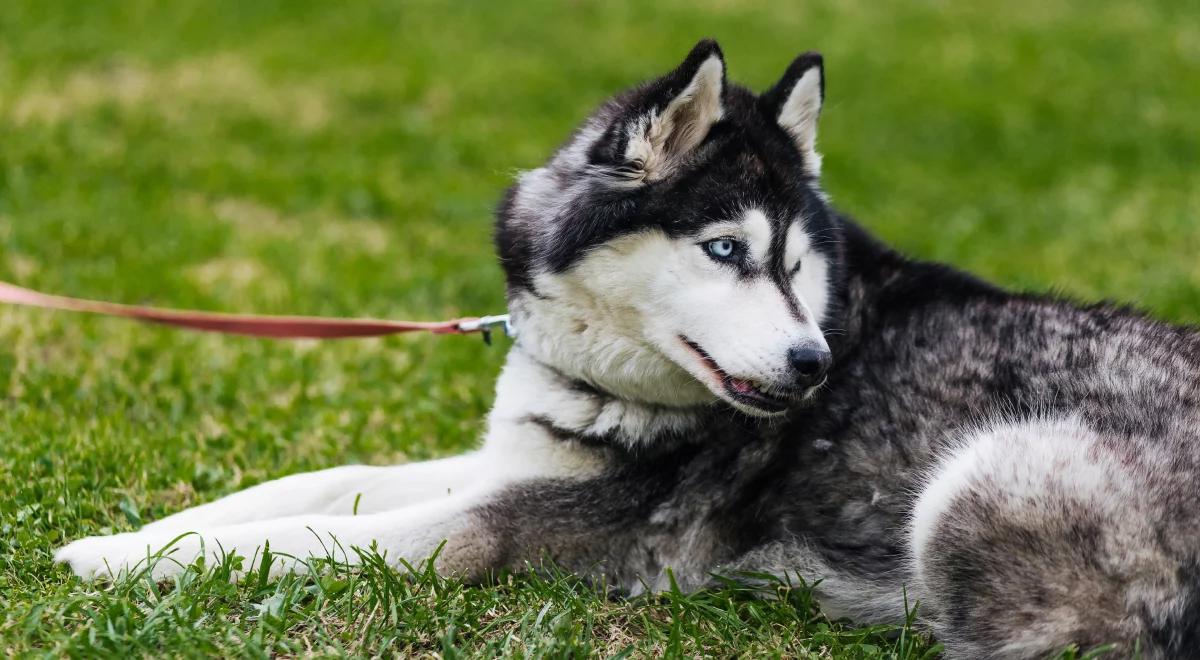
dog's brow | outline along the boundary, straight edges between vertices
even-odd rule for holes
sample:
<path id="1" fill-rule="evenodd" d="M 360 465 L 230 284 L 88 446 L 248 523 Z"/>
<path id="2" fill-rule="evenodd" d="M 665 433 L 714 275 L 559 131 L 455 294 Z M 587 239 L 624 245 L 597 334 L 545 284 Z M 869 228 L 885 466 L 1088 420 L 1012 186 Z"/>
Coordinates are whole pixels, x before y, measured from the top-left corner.
<path id="1" fill-rule="evenodd" d="M 804 230 L 804 223 L 802 219 L 796 219 L 787 227 L 784 248 L 784 266 L 788 269 L 789 273 L 793 273 L 810 246 L 809 234 Z"/>
<path id="2" fill-rule="evenodd" d="M 751 208 L 744 211 L 742 224 L 752 259 L 756 264 L 765 265 L 769 262 L 769 254 L 773 236 L 773 231 L 770 223 L 766 215 L 761 209 Z"/>

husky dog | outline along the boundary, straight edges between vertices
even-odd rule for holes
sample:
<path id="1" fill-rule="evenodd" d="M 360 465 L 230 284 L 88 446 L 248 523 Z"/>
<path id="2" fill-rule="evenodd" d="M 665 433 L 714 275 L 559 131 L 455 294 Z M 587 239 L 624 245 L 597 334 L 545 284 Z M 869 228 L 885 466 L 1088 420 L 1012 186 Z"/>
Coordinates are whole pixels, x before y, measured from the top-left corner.
<path id="1" fill-rule="evenodd" d="M 952 657 L 1035 657 L 1077 644 L 1112 643 L 1150 658 L 1200 654 L 1200 334 L 1120 308 L 1007 292 L 949 267 L 905 258 L 832 209 L 820 188 L 816 136 L 825 85 L 820 55 L 800 55 L 775 86 L 759 96 L 730 82 L 718 44 L 703 40 L 676 70 L 604 103 L 541 168 L 522 174 L 498 209 L 496 240 L 518 336 L 501 375 L 483 447 L 466 455 L 395 467 L 351 466 L 282 478 L 174 515 L 131 533 L 79 539 L 56 555 L 83 578 L 122 571 L 165 551 L 175 559 L 153 562 L 153 575 L 169 575 L 193 558 L 235 551 L 248 556 L 269 542 L 278 570 L 305 569 L 304 558 L 338 548 L 373 547 L 398 564 L 436 553 L 438 570 L 470 580 L 549 557 L 557 565 L 633 593 L 669 588 L 703 589 L 715 575 L 749 571 L 802 576 L 812 583 L 826 613 L 865 623 L 902 618 L 906 594 Z"/>

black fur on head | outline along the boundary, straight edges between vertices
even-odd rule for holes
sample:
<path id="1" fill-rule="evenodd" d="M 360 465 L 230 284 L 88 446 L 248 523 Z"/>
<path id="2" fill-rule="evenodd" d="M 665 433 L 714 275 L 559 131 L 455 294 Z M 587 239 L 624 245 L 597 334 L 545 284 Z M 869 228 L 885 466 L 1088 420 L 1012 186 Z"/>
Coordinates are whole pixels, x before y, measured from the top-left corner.
<path id="1" fill-rule="evenodd" d="M 804 53 L 791 64 L 780 81 L 761 96 L 726 80 L 724 56 L 716 41 L 702 39 L 674 71 L 615 96 L 593 113 L 543 167 L 526 173 L 508 191 L 497 212 L 496 246 L 507 277 L 509 294 L 538 294 L 533 281 L 536 272 L 563 273 L 595 247 L 625 234 L 655 228 L 673 237 L 692 234 L 706 224 L 726 220 L 751 205 L 761 208 L 774 223 L 785 225 L 801 217 L 816 246 L 832 258 L 841 227 L 818 187 L 819 156 L 814 152 L 815 122 L 825 88 L 820 54 Z"/>

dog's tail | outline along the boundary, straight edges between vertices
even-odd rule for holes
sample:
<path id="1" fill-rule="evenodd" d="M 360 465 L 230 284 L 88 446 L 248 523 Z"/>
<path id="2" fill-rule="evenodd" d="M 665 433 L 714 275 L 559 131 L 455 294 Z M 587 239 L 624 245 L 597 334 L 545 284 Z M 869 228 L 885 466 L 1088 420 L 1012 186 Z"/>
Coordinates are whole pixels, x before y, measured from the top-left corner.
<path id="1" fill-rule="evenodd" d="M 791 584 L 800 583 L 810 588 L 823 613 L 831 619 L 846 618 L 861 624 L 897 624 L 912 619 L 919 605 L 907 589 L 907 567 L 898 567 L 892 571 L 861 574 L 850 568 L 836 568 L 813 548 L 800 540 L 767 545 L 716 571 L 719 580 L 733 580 L 765 586 L 770 582 L 781 580 Z"/>

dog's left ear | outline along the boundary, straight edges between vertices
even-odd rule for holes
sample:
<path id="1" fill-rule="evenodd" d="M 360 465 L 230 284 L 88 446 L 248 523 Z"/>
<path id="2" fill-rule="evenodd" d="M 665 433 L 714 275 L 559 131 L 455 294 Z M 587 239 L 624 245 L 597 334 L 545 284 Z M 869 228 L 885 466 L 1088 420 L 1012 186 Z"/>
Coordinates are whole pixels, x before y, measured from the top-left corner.
<path id="1" fill-rule="evenodd" d="M 633 102 L 624 109 L 592 149 L 591 162 L 612 167 L 610 172 L 630 181 L 652 181 L 665 177 L 698 146 L 724 114 L 725 64 L 720 47 L 715 41 L 705 39 L 696 44 L 682 63 L 670 73 L 641 87 L 632 96 Z"/>
<path id="2" fill-rule="evenodd" d="M 819 176 L 821 167 L 821 156 L 816 150 L 817 127 L 824 96 L 824 82 L 823 59 L 819 53 L 809 52 L 800 56 L 793 61 L 780 81 L 762 96 L 760 102 L 763 107 L 794 140 L 803 157 L 805 172 L 814 178 Z"/>

